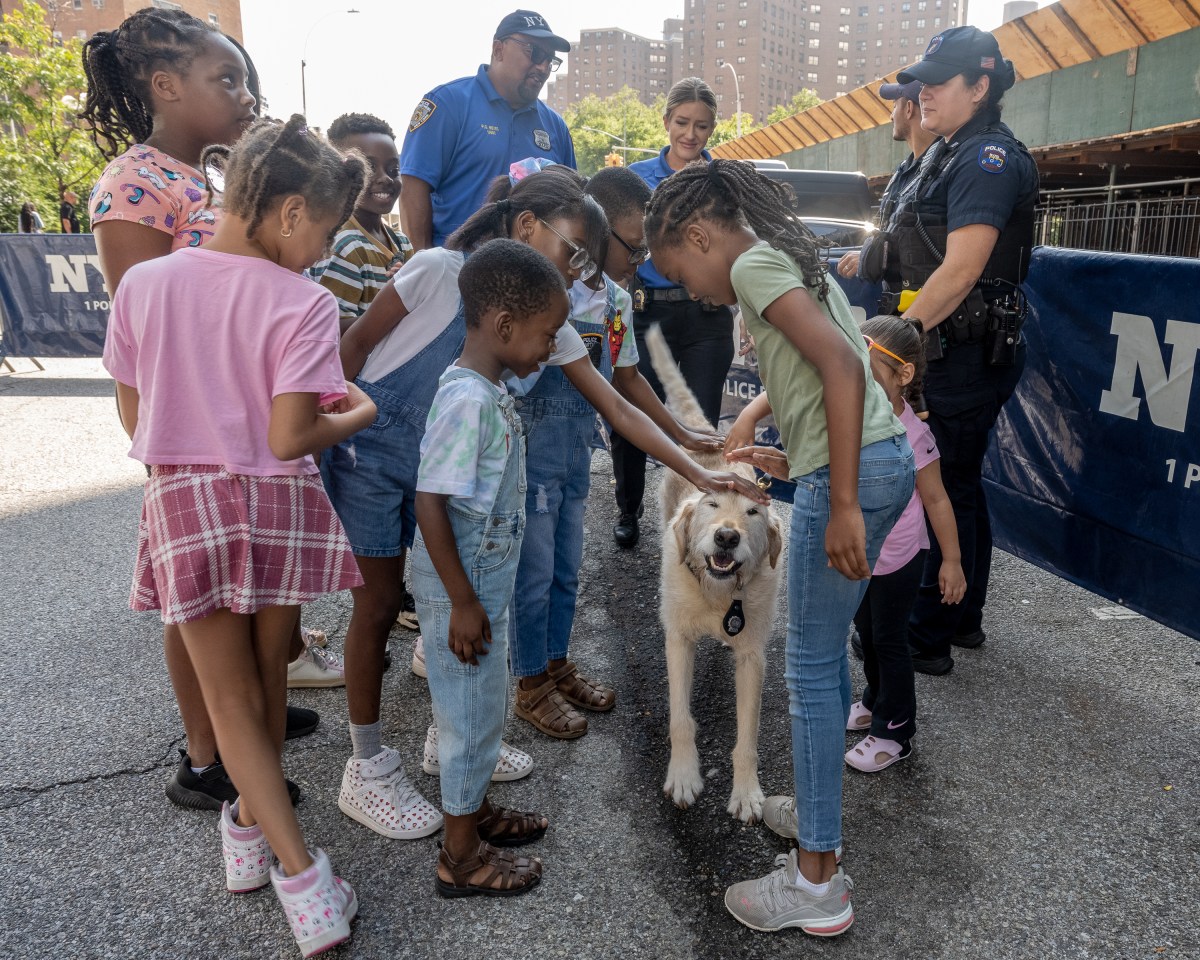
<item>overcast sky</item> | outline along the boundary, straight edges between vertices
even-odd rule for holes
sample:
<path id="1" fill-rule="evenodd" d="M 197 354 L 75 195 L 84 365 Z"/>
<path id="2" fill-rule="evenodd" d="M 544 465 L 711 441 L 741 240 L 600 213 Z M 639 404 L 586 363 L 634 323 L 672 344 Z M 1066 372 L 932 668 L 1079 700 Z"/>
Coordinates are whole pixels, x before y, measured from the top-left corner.
<path id="1" fill-rule="evenodd" d="M 285 116 L 301 111 L 300 63 L 306 50 L 309 120 L 324 129 L 341 112 L 373 112 L 393 125 L 401 142 L 412 111 L 425 92 L 438 84 L 473 73 L 489 56 L 491 38 L 500 19 L 516 7 L 517 0 L 447 0 L 419 3 L 414 0 L 362 0 L 340 3 L 323 0 L 293 0 L 284 6 L 275 0 L 241 0 L 245 43 L 262 75 L 263 87 L 272 115 Z M 575 0 L 536 0 L 529 5 L 544 16 L 554 31 L 574 43 L 583 28 L 620 27 L 648 37 L 660 37 L 663 19 L 683 15 L 684 0 L 610 0 L 592 5 Z M 1000 24 L 1003 0 L 968 0 L 968 21 L 985 30 Z M 362 12 L 346 14 L 352 6 Z"/>

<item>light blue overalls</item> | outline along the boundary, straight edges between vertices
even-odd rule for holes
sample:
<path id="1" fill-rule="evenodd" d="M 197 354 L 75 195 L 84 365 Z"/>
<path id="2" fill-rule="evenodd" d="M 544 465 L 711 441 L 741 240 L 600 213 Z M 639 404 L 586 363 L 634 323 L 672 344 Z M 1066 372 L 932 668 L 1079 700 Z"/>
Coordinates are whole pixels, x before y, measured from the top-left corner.
<path id="1" fill-rule="evenodd" d="M 597 412 L 557 366 L 547 366 L 528 395 L 516 401 L 527 437 L 528 481 L 526 508 L 528 531 L 520 558 L 509 640 L 513 673 L 518 677 L 534 676 L 546 670 L 549 660 L 566 658 L 574 619 L 584 536 L 584 516 L 590 485 L 590 462 Z M 616 305 L 617 287 L 606 277 L 607 299 L 604 323 L 570 320 L 583 339 L 595 367 L 611 383 L 618 344 L 610 336 L 618 313 Z"/>
<path id="2" fill-rule="evenodd" d="M 438 728 L 442 807 L 449 815 L 462 816 L 478 811 L 484 799 L 500 753 L 508 690 L 508 620 L 525 526 L 526 480 L 521 421 L 507 392 L 497 395 L 497 404 L 508 426 L 508 450 L 496 498 L 489 514 L 474 511 L 452 496 L 445 501 L 461 564 L 490 622 L 492 643 L 476 667 L 460 662 L 448 646 L 451 602 L 433 565 L 421 532 L 417 532 L 410 559 L 413 596 L 425 639 L 426 660 L 433 712 Z M 474 371 L 454 367 L 441 376 L 439 386 L 467 376 L 490 382 Z"/>

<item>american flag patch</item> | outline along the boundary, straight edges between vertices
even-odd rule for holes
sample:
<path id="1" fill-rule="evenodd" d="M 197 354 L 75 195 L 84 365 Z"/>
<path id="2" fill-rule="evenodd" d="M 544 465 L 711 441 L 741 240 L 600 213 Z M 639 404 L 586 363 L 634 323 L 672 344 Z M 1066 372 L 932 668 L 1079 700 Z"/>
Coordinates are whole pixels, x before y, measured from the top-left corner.
<path id="1" fill-rule="evenodd" d="M 995 58 L 991 56 L 981 58 L 981 69 L 995 69 Z"/>

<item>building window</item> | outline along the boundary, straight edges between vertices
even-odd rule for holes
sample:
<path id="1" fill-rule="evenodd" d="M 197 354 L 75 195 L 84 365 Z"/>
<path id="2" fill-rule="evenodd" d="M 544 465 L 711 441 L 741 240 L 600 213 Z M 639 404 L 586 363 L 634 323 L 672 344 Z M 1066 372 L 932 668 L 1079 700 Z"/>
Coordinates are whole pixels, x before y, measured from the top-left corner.
<path id="1" fill-rule="evenodd" d="M 819 78 L 818 74 L 810 71 L 807 75 L 807 81 L 810 83 L 815 83 L 819 82 Z"/>
<path id="2" fill-rule="evenodd" d="M 807 45 L 809 49 L 818 49 L 820 44 L 820 39 L 815 37 L 809 39 Z"/>
<path id="3" fill-rule="evenodd" d="M 717 21 L 715 26 L 717 30 L 723 30 L 725 25 L 723 21 Z"/>
<path id="4" fill-rule="evenodd" d="M 210 12 L 208 16 L 209 22 L 212 26 L 219 28 L 220 26 L 219 18 L 217 13 L 212 13 Z"/>
<path id="5" fill-rule="evenodd" d="M 740 19 L 738 22 L 738 26 L 741 28 L 745 28 L 749 22 L 745 19 Z"/>
<path id="6" fill-rule="evenodd" d="M 846 41 L 839 41 L 838 46 L 839 51 L 846 52 L 849 50 L 849 43 Z"/>
<path id="7" fill-rule="evenodd" d="M 104 9 L 104 0 L 92 0 L 94 8 L 99 9 Z"/>
<path id="8" fill-rule="evenodd" d="M 819 57 L 814 55 L 809 55 L 807 58 L 807 64 L 810 66 L 819 66 Z"/>
<path id="9" fill-rule="evenodd" d="M 844 75 L 836 75 L 836 83 L 839 87 L 843 87 L 843 88 L 847 85 L 848 81 L 847 77 Z"/>
<path id="10" fill-rule="evenodd" d="M 725 45 L 724 39 L 718 39 L 715 44 L 717 49 L 723 49 Z"/>
<path id="11" fill-rule="evenodd" d="M 81 10 L 83 5 L 82 0 L 73 0 L 72 7 L 76 10 Z"/>

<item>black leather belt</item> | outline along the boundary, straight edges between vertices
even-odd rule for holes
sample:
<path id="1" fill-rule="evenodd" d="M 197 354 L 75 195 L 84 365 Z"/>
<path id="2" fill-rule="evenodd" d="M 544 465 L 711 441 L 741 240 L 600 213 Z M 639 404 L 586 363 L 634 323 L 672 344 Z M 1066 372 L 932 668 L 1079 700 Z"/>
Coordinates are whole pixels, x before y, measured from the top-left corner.
<path id="1" fill-rule="evenodd" d="M 647 302 L 672 302 L 689 301 L 691 298 L 686 289 L 681 287 L 655 288 L 645 287 L 645 293 Z"/>

